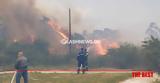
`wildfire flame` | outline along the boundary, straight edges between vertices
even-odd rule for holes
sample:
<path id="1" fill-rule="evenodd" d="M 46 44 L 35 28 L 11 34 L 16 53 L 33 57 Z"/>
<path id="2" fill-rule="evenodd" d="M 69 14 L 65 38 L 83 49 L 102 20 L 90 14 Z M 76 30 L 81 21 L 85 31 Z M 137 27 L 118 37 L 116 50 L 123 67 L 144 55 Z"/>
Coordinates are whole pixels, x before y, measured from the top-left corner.
<path id="1" fill-rule="evenodd" d="M 96 53 L 99 55 L 106 55 L 108 53 L 108 49 L 111 48 L 119 48 L 119 44 L 117 42 L 105 43 L 107 42 L 102 42 L 102 40 L 98 40 L 100 41 L 94 45 Z M 50 25 L 52 29 L 56 31 L 62 38 L 68 40 L 69 39 L 63 31 L 61 26 L 55 21 L 48 19 L 47 21 L 48 25 Z M 77 47 L 76 45 L 77 49 L 79 46 Z"/>
<path id="2" fill-rule="evenodd" d="M 106 55 L 108 53 L 108 49 L 113 48 L 119 48 L 120 47 L 118 43 L 117 42 L 105 43 L 107 42 L 102 42 L 102 40 L 99 40 L 99 42 L 95 44 L 95 46 L 96 54 L 101 55 Z M 108 45 L 105 45 L 106 44 Z"/>
<path id="3" fill-rule="evenodd" d="M 109 46 L 109 48 L 119 48 L 120 47 L 118 43 L 116 42 L 112 42 Z"/>
<path id="4" fill-rule="evenodd" d="M 97 54 L 102 55 L 108 54 L 106 53 L 108 52 L 106 48 L 103 47 L 102 41 L 98 40 L 100 41 L 96 44 L 95 43 L 95 48 L 97 49 L 95 49 Z"/>
<path id="5" fill-rule="evenodd" d="M 56 30 L 56 33 L 57 31 L 59 35 L 64 39 L 68 40 L 68 38 L 62 31 L 62 29 L 60 25 L 54 21 L 53 20 L 49 20 L 48 23 L 51 27 L 52 29 Z"/>

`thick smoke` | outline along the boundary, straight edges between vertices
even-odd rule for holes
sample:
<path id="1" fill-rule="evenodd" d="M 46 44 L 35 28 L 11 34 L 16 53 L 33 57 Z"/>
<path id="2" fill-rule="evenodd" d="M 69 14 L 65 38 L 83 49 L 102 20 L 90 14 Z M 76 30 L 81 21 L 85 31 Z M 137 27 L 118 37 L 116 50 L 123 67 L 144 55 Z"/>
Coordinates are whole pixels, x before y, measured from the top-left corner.
<path id="1" fill-rule="evenodd" d="M 52 29 L 50 27 L 43 18 L 45 16 L 55 21 L 60 25 L 61 25 L 65 32 L 66 31 L 67 33 L 68 27 L 68 10 L 71 6 L 72 10 L 72 30 L 73 32 L 77 32 L 77 30 L 80 32 L 82 32 L 84 27 L 89 28 L 89 27 L 84 26 L 88 23 L 85 21 L 84 22 L 85 14 L 86 13 L 84 10 L 77 8 L 73 8 L 71 4 L 67 5 L 63 5 L 55 1 L 55 3 L 50 3 L 49 8 L 51 9 L 46 9 L 45 6 L 49 4 L 47 3 L 46 5 L 42 4 L 44 0 L 2 0 L 0 4 L 0 17 L 2 17 L 3 23 L 3 24 L 5 27 L 5 31 L 7 40 L 11 42 L 26 42 L 33 43 L 36 39 L 40 39 L 44 40 L 48 42 L 50 47 L 49 46 L 49 51 L 53 52 L 51 53 L 55 53 L 59 52 L 59 49 L 63 50 L 62 54 L 66 54 L 67 50 L 66 49 L 67 46 L 62 45 L 60 42 L 61 38 L 62 39 L 58 33 Z M 112 39 L 118 39 L 117 32 L 108 29 L 103 30 L 105 31 L 100 31 L 100 35 L 97 31 L 99 30 L 95 30 L 92 35 L 91 33 L 90 36 L 91 37 L 86 37 L 86 39 L 102 39 L 102 38 L 114 40 Z M 107 36 L 105 35 L 108 35 L 107 38 L 105 38 Z"/>
<path id="2" fill-rule="evenodd" d="M 36 19 L 37 15 L 36 17 L 34 10 L 33 12 L 32 6 L 29 1 L 21 0 L 11 0 L 7 2 L 4 2 L 9 5 L 3 5 L 1 12 L 3 12 L 3 13 L 2 17 L 4 18 L 3 21 L 5 22 L 3 22 L 7 29 L 8 37 L 9 40 L 14 40 L 14 39 L 18 40 L 22 40 L 22 38 L 26 38 L 28 36 L 34 34 L 32 35 L 36 34 L 34 32 L 36 21 Z M 30 30 L 31 29 L 33 30 Z"/>
<path id="3" fill-rule="evenodd" d="M 54 49 L 60 49 L 65 50 L 65 47 L 62 46 L 59 41 L 60 41 L 60 36 L 53 30 L 50 27 L 42 18 L 43 16 L 40 12 L 40 11 L 35 8 L 34 3 L 35 5 L 34 0 L 7 0 L 9 1 L 4 0 L 0 3 L 4 5 L 0 5 L 0 17 L 2 18 L 3 24 L 1 25 L 5 26 L 5 32 L 6 34 L 5 35 L 8 41 L 12 43 L 13 42 L 20 42 L 33 43 L 35 40 L 40 39 L 45 41 L 49 43 L 50 44 L 50 48 L 49 48 L 52 52 L 56 51 L 56 52 L 58 51 Z M 3 30 L 2 32 L 4 32 Z M 65 51 L 64 52 L 65 54 Z"/>
<path id="4" fill-rule="evenodd" d="M 77 33 L 81 32 L 87 28 L 90 28 L 85 26 L 88 25 L 89 25 L 87 21 L 86 22 L 85 18 L 87 15 L 87 11 L 88 10 L 77 7 L 75 7 L 73 2 L 75 1 L 67 0 L 68 1 L 63 0 L 59 1 L 60 0 L 36 0 L 35 3 L 35 7 L 43 14 L 49 17 L 51 17 L 60 23 L 63 27 L 63 28 L 68 29 L 69 12 L 69 8 L 71 8 L 71 13 L 72 27 L 72 31 L 75 32 L 79 32 Z"/>

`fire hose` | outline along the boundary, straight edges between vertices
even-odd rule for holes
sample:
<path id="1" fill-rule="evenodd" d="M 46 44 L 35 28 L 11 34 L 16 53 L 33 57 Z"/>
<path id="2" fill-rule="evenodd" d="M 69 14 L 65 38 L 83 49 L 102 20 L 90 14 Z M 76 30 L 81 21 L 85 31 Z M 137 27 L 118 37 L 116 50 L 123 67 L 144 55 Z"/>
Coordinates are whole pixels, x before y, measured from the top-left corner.
<path id="1" fill-rule="evenodd" d="M 16 71 L 15 71 L 10 83 L 13 83 L 14 80 L 16 75 Z"/>

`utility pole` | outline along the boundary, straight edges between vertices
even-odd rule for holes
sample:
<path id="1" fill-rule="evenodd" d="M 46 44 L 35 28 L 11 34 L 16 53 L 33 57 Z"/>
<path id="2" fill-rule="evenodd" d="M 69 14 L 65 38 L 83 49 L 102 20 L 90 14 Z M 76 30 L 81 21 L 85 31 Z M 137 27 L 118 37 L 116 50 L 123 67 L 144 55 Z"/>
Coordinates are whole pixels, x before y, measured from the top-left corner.
<path id="1" fill-rule="evenodd" d="M 68 41 L 72 40 L 71 39 L 71 9 L 69 7 L 69 40 Z M 73 44 L 69 43 L 69 55 L 71 55 L 71 49 L 72 45 Z"/>

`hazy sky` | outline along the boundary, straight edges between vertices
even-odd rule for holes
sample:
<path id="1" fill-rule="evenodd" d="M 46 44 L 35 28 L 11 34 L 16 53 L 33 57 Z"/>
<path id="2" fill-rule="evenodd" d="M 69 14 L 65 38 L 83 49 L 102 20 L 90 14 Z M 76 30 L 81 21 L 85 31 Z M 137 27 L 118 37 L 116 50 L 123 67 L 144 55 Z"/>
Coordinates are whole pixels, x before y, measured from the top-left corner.
<path id="1" fill-rule="evenodd" d="M 160 25 L 160 0 L 37 0 L 36 6 L 41 10 L 46 13 L 51 15 L 52 14 L 56 12 L 59 13 L 59 9 L 60 11 L 61 9 L 60 13 L 62 13 L 62 15 L 66 16 L 67 11 L 69 7 L 74 10 L 79 12 L 80 14 L 80 19 L 82 23 L 83 27 L 74 29 L 76 31 L 82 32 L 85 28 L 86 29 L 90 31 L 96 29 L 102 29 L 105 27 L 118 30 L 122 33 L 123 37 L 122 39 L 124 39 L 128 41 L 137 42 L 142 41 L 144 37 L 145 33 L 145 31 L 148 27 L 150 22 L 154 22 Z"/>

